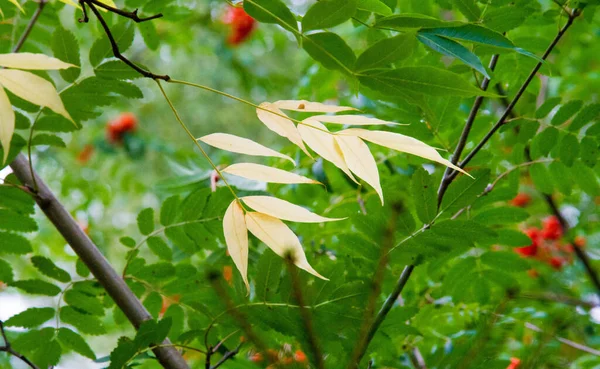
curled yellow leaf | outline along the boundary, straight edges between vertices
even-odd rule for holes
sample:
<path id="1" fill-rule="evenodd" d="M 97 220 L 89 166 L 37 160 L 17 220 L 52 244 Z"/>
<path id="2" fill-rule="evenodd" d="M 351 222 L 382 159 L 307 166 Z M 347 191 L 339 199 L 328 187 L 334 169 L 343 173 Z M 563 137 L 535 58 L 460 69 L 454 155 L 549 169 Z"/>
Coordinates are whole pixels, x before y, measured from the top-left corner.
<path id="1" fill-rule="evenodd" d="M 77 66 L 43 54 L 27 53 L 11 53 L 7 54 L 0 54 L 0 66 L 10 68 L 30 70 L 53 70 L 66 69 Z"/>
<path id="2" fill-rule="evenodd" d="M 265 124 L 269 129 L 283 137 L 288 138 L 293 143 L 299 147 L 309 156 L 311 155 L 307 150 L 297 129 L 293 122 L 287 116 L 287 115 L 271 103 L 265 102 L 260 104 L 256 111 L 259 120 Z"/>
<path id="3" fill-rule="evenodd" d="M 224 150 L 237 153 L 256 156 L 277 157 L 291 161 L 295 166 L 295 162 L 291 157 L 287 156 L 251 140 L 230 134 L 220 133 L 209 134 L 198 139 L 199 140 L 211 146 Z"/>
<path id="4" fill-rule="evenodd" d="M 382 205 L 384 204 L 383 192 L 381 187 L 377 164 L 367 145 L 359 137 L 353 136 L 348 136 L 338 135 L 336 139 L 341 149 L 349 169 L 357 176 L 362 179 L 375 189 L 380 198 Z"/>
<path id="5" fill-rule="evenodd" d="M 49 108 L 59 114 L 72 121 L 72 119 L 66 110 L 57 91 L 50 82 L 38 76 L 31 73 L 18 70 L 8 69 L 0 69 L 0 83 L 7 89 L 19 97 L 36 105 Z"/>
<path id="6" fill-rule="evenodd" d="M 222 170 L 222 172 L 235 175 L 249 179 L 254 180 L 272 183 L 291 184 L 321 184 L 320 182 L 294 173 L 279 169 L 259 164 L 249 163 L 236 163 L 238 164 L 233 164 Z"/>
<path id="7" fill-rule="evenodd" d="M 304 270 L 324 280 L 329 280 L 316 272 L 308 262 L 306 256 L 298 238 L 290 228 L 279 219 L 265 214 L 254 212 L 246 212 L 246 224 L 249 231 L 256 237 L 264 243 L 279 256 L 284 257 L 289 253 L 295 265 Z"/>
<path id="8" fill-rule="evenodd" d="M 363 129 L 353 128 L 337 132 L 336 135 L 357 136 L 367 141 L 395 150 L 408 153 L 414 155 L 437 162 L 468 175 L 465 171 L 445 159 L 432 147 L 412 137 L 396 133 L 384 131 L 372 131 Z"/>
<path id="9" fill-rule="evenodd" d="M 332 113 L 340 112 L 342 111 L 357 110 L 356 108 L 343 106 L 330 105 L 317 102 L 312 102 L 305 100 L 280 100 L 273 103 L 273 105 L 280 109 L 285 110 L 289 110 L 301 112 L 309 112 Z"/>
<path id="10" fill-rule="evenodd" d="M 329 133 L 326 127 L 319 122 L 309 118 L 303 121 L 304 124 L 299 125 L 298 129 L 303 139 L 309 147 L 324 159 L 330 162 L 340 169 L 355 182 L 357 182 L 347 166 L 341 150 L 333 135 Z"/>
<path id="11" fill-rule="evenodd" d="M 249 284 L 247 275 L 248 265 L 248 236 L 244 212 L 238 201 L 239 200 L 234 200 L 229 206 L 226 211 L 223 220 L 223 230 L 228 252 L 241 275 L 248 290 L 249 290 Z"/>
<path id="12" fill-rule="evenodd" d="M 346 218 L 328 218 L 315 214 L 304 208 L 281 199 L 269 196 L 247 196 L 241 198 L 246 204 L 257 212 L 266 214 L 282 220 L 307 223 L 317 223 L 344 220 Z"/>

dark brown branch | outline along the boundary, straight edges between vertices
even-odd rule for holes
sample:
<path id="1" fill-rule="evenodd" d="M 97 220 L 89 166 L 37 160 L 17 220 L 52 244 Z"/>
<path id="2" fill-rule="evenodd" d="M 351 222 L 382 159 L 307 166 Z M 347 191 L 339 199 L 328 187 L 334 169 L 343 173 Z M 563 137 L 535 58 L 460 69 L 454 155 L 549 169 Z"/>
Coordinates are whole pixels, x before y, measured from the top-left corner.
<path id="1" fill-rule="evenodd" d="M 16 357 L 33 369 L 40 369 L 25 356 L 19 353 L 12 348 L 8 339 L 5 332 L 3 323 L 4 322 L 0 321 L 0 330 L 2 337 L 4 341 L 4 345 L 0 347 L 0 352 L 5 352 L 10 355 Z"/>
<path id="2" fill-rule="evenodd" d="M 223 356 L 214 366 L 210 367 L 210 369 L 216 369 L 218 368 L 228 360 L 232 358 L 239 353 L 240 347 L 241 349 L 241 344 L 239 344 L 234 350 L 226 352 Z M 218 344 L 215 348 L 216 349 L 218 348 Z"/>
<path id="3" fill-rule="evenodd" d="M 578 9 L 574 9 L 570 15 L 565 25 L 561 29 L 546 50 L 541 58 L 541 61 L 537 63 L 525 81 L 521 86 L 513 99 L 509 104 L 502 115 L 497 122 L 470 153 L 469 153 L 465 159 L 458 164 L 459 168 L 464 168 L 473 158 L 479 152 L 506 121 L 515 106 L 520 99 L 531 82 L 543 64 L 565 33 L 573 23 L 574 19 L 580 15 L 581 11 Z M 450 176 L 450 182 L 457 176 L 458 172 L 454 171 Z"/>
<path id="4" fill-rule="evenodd" d="M 466 144 L 473 125 L 484 99 L 484 96 L 478 96 L 475 100 L 466 122 L 455 150 L 450 161 L 455 165 L 459 161 Z M 446 169 L 438 191 L 438 208 L 441 203 L 441 201 L 451 181 L 450 176 L 454 171 L 454 170 L 448 167 Z M 489 68 L 492 72 L 495 69 L 499 56 L 498 54 L 493 55 L 489 64 Z M 481 83 L 481 90 L 486 91 L 488 88 L 490 80 L 486 76 Z"/>
<path id="5" fill-rule="evenodd" d="M 83 9 L 85 9 L 85 4 L 87 4 L 96 17 L 100 23 L 105 33 L 108 38 L 112 48 L 113 54 L 115 57 L 123 62 L 146 78 L 150 78 L 154 80 L 160 79 L 168 82 L 171 78 L 167 75 L 161 75 L 155 74 L 138 66 L 132 62 L 120 52 L 119 47 L 109 27 L 100 12 L 96 7 L 97 1 L 93 0 L 82 0 L 83 4 L 82 5 Z M 84 21 L 87 17 L 84 13 Z M 116 14 L 123 15 L 118 13 Z"/>
<path id="6" fill-rule="evenodd" d="M 302 288 L 298 277 L 298 269 L 294 266 L 293 255 L 288 255 L 286 258 L 286 264 L 288 268 L 288 272 L 290 276 L 294 298 L 299 306 L 299 311 L 310 348 L 316 364 L 316 368 L 321 369 L 325 369 L 323 354 L 320 347 L 316 333 L 314 330 L 311 313 L 305 305 L 305 303 L 301 288 Z"/>
<path id="7" fill-rule="evenodd" d="M 97 6 L 105 9 L 111 12 L 130 19 L 137 23 L 139 23 L 163 17 L 163 13 L 160 13 L 147 17 L 140 18 L 138 15 L 138 9 L 133 10 L 131 12 L 112 7 L 97 0 L 83 0 L 84 2 L 91 3 Z"/>

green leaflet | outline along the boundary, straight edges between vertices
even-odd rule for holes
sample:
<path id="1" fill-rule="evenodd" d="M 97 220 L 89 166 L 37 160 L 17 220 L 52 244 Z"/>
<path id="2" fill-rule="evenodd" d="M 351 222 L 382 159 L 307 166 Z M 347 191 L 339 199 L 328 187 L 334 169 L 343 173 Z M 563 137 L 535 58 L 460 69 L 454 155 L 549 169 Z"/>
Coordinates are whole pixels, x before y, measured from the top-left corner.
<path id="1" fill-rule="evenodd" d="M 350 19 L 356 13 L 358 0 L 323 0 L 313 4 L 308 10 L 302 20 L 302 31 L 304 32 L 312 30 L 329 28 L 342 23 Z"/>

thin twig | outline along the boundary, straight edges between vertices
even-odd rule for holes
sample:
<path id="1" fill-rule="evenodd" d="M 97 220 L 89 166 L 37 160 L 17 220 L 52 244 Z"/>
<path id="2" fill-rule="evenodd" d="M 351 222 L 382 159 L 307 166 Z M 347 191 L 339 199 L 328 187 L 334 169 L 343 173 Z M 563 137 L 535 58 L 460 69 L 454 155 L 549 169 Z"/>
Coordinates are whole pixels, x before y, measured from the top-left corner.
<path id="1" fill-rule="evenodd" d="M 2 337 L 4 341 L 4 345 L 0 347 L 0 352 L 5 352 L 10 355 L 16 357 L 33 369 L 40 369 L 25 356 L 17 352 L 11 347 L 10 343 L 7 338 L 4 328 L 3 322 L 0 320 L 0 330 Z"/>
<path id="2" fill-rule="evenodd" d="M 234 350 L 226 352 L 218 362 L 213 366 L 209 369 L 216 369 L 219 367 L 228 360 L 232 358 L 236 355 L 238 354 L 242 344 L 240 343 Z M 217 347 L 219 346 L 215 346 L 215 350 Z"/>
<path id="3" fill-rule="evenodd" d="M 137 23 L 139 23 L 163 17 L 163 13 L 160 13 L 147 17 L 140 18 L 138 15 L 138 8 L 130 12 L 115 8 L 97 0 L 83 0 L 84 2 L 91 3 L 97 6 L 105 9 L 111 12 L 130 19 Z"/>
<path id="4" fill-rule="evenodd" d="M 478 96 L 475 100 L 466 122 L 455 150 L 450 161 L 454 164 L 458 163 L 465 147 L 474 122 L 482 105 L 485 96 Z M 445 172 L 438 191 L 438 207 L 451 181 L 449 176 L 455 171 L 448 167 Z M 489 68 L 492 72 L 495 69 L 499 56 L 498 54 L 493 55 L 489 64 Z M 490 78 L 485 77 L 481 84 L 481 90 L 485 91 L 489 88 Z"/>
<path id="5" fill-rule="evenodd" d="M 144 69 L 138 66 L 127 58 L 120 52 L 119 47 L 109 27 L 97 8 L 96 7 L 96 0 L 83 0 L 84 3 L 88 5 L 100 23 L 105 33 L 108 38 L 111 45 L 114 56 L 126 64 L 146 78 L 150 78 L 154 80 L 160 79 L 168 82 L 171 78 L 167 75 L 158 75 Z M 116 14 L 123 15 L 118 13 Z"/>
<path id="6" fill-rule="evenodd" d="M 47 3 L 47 0 L 39 0 L 38 7 L 29 22 L 25 30 L 15 46 L 12 51 L 14 53 L 19 52 L 22 47 L 29 36 L 44 8 Z"/>
<path id="7" fill-rule="evenodd" d="M 504 112 L 497 122 L 470 153 L 457 165 L 461 168 L 464 168 L 473 158 L 479 152 L 506 121 L 515 106 L 520 99 L 531 82 L 543 64 L 565 33 L 571 26 L 575 18 L 576 18 L 581 14 L 581 10 L 575 8 L 570 15 L 566 23 L 558 33 L 546 50 L 540 60 L 530 73 L 525 81 L 521 86 L 513 99 L 509 104 Z M 450 175 L 450 182 L 457 176 L 458 172 L 456 171 Z"/>
<path id="8" fill-rule="evenodd" d="M 547 334 L 562 343 L 576 349 L 596 356 L 600 356 L 600 351 L 595 349 L 573 341 L 567 339 L 562 337 L 546 333 L 540 328 L 526 321 L 525 327 L 529 329 L 543 334 Z"/>
<path id="9" fill-rule="evenodd" d="M 316 368 L 320 369 L 324 369 L 325 367 L 323 356 L 314 327 L 311 314 L 308 308 L 305 306 L 304 299 L 302 292 L 302 288 L 298 276 L 298 270 L 294 266 L 293 254 L 289 254 L 286 258 L 286 264 L 291 281 L 293 294 L 297 304 L 300 306 L 299 311 L 310 348 L 316 364 Z"/>

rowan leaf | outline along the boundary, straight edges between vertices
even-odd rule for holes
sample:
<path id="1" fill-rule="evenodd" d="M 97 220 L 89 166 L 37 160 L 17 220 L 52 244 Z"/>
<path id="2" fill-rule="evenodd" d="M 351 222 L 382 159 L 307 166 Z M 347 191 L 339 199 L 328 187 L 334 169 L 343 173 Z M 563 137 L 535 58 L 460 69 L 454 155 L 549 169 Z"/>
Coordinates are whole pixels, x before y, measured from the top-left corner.
<path id="1" fill-rule="evenodd" d="M 373 187 L 381 200 L 382 206 L 384 203 L 383 191 L 381 187 L 379 174 L 376 162 L 367 145 L 359 137 L 353 136 L 346 136 L 340 135 L 335 137 L 344 157 L 344 159 L 350 171 Z"/>
<path id="2" fill-rule="evenodd" d="M 259 164 L 251 163 L 236 163 L 238 164 L 233 164 L 222 170 L 222 172 L 235 175 L 249 179 L 271 183 L 294 184 L 298 184 L 302 183 L 307 184 L 321 184 L 320 182 L 291 172 Z"/>
<path id="3" fill-rule="evenodd" d="M 249 291 L 249 285 L 247 273 L 248 269 L 248 254 L 249 250 L 247 228 L 243 209 L 237 200 L 234 200 L 229 206 L 226 211 L 223 220 L 223 230 L 228 252 L 241 275 L 248 291 Z"/>
<path id="4" fill-rule="evenodd" d="M 291 157 L 287 156 L 260 144 L 252 140 L 229 134 L 221 133 L 215 133 L 213 134 L 207 135 L 200 138 L 198 140 L 217 148 L 228 151 L 247 155 L 273 157 L 279 157 L 290 161 L 296 166 L 295 162 Z"/>
<path id="5" fill-rule="evenodd" d="M 55 70 L 66 69 L 79 66 L 64 62 L 59 59 L 42 54 L 24 52 L 18 53 L 0 54 L 0 67 L 29 70 Z"/>
<path id="6" fill-rule="evenodd" d="M 306 223 L 317 223 L 335 221 L 346 219 L 347 218 L 329 218 L 318 215 L 302 207 L 278 198 L 269 196 L 245 196 L 240 199 L 244 201 L 244 203 L 256 211 L 283 220 Z"/>
<path id="7" fill-rule="evenodd" d="M 18 70 L 6 69 L 0 69 L 0 85 L 2 85 L 11 92 L 19 97 L 36 105 L 47 107 L 68 119 L 73 121 L 69 114 L 66 110 L 57 91 L 50 82 L 38 76 L 31 73 Z"/>
<path id="8" fill-rule="evenodd" d="M 319 115 L 315 116 L 311 116 L 309 119 L 318 121 L 323 123 L 327 123 L 347 125 L 361 126 L 376 125 L 406 125 L 404 124 L 388 121 L 383 120 L 376 118 L 365 117 L 360 115 Z"/>
<path id="9" fill-rule="evenodd" d="M 288 118 L 286 114 L 279 109 L 276 105 L 268 102 L 262 102 L 256 110 L 258 118 L 271 130 L 281 136 L 289 139 L 293 143 L 299 147 L 309 156 L 310 156 L 294 123 Z"/>
<path id="10" fill-rule="evenodd" d="M 7 326 L 17 327 L 30 328 L 36 327 L 53 318 L 55 314 L 55 310 L 53 308 L 48 307 L 44 308 L 30 308 L 20 313 L 13 316 L 7 320 L 3 323 Z"/>
<path id="11" fill-rule="evenodd" d="M 247 212 L 245 217 L 248 230 L 256 237 L 268 246 L 272 250 L 281 257 L 285 257 L 289 254 L 294 264 L 300 268 L 324 280 L 328 280 L 311 267 L 308 261 L 298 238 L 291 229 L 280 220 L 271 216 L 265 214 L 254 212 Z"/>
<path id="12" fill-rule="evenodd" d="M 96 359 L 95 353 L 93 351 L 82 337 L 77 333 L 67 328 L 62 327 L 58 331 L 58 339 L 62 345 L 63 345 L 81 355 L 94 360 Z"/>
<path id="13" fill-rule="evenodd" d="M 308 146 L 324 159 L 332 163 L 347 175 L 355 182 L 358 183 L 352 174 L 346 162 L 340 147 L 334 136 L 330 133 L 324 125 L 317 121 L 309 118 L 303 121 L 304 124 L 299 125 L 298 129 L 304 141 Z"/>
<path id="14" fill-rule="evenodd" d="M 13 110 L 12 106 L 6 93 L 2 87 L 2 85 L 0 82 L 0 143 L 3 148 L 3 156 L 1 164 L 7 160 L 10 150 L 10 143 L 14 132 L 15 126 L 15 114 Z"/>
<path id="15" fill-rule="evenodd" d="M 43 274 L 51 278 L 59 281 L 65 283 L 70 282 L 71 278 L 68 272 L 61 268 L 56 265 L 53 261 L 48 258 L 40 256 L 33 256 L 31 259 L 32 264 Z"/>
<path id="16" fill-rule="evenodd" d="M 311 30 L 329 28 L 342 23 L 350 19 L 356 13 L 357 7 L 357 0 L 325 0 L 314 3 L 308 10 L 302 20 L 302 31 L 305 32 Z"/>
<path id="17" fill-rule="evenodd" d="M 407 33 L 393 37 L 383 39 L 375 43 L 364 51 L 358 58 L 355 64 L 355 70 L 361 71 L 383 67 L 406 59 L 411 56 L 416 45 L 414 34 Z"/>
<path id="18" fill-rule="evenodd" d="M 331 113 L 336 113 L 344 111 L 359 110 L 353 107 L 331 105 L 317 102 L 313 102 L 305 100 L 278 100 L 280 101 L 275 101 L 272 105 L 282 110 L 288 110 L 302 112 L 308 112 Z"/>
<path id="19" fill-rule="evenodd" d="M 357 136 L 367 141 L 399 151 L 404 152 L 434 161 L 459 171 L 468 175 L 465 171 L 445 159 L 432 147 L 412 137 L 396 133 L 384 131 L 373 131 L 362 129 L 352 128 L 335 133 L 341 135 Z"/>

